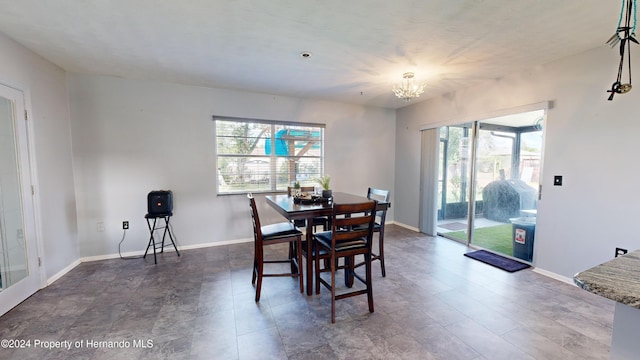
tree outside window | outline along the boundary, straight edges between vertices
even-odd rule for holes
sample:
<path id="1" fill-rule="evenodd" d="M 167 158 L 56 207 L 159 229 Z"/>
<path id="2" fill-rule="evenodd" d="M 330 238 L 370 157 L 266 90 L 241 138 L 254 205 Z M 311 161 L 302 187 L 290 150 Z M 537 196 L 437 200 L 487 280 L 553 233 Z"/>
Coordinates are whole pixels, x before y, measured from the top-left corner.
<path id="1" fill-rule="evenodd" d="M 267 121 L 261 120 L 214 117 L 216 133 L 217 189 L 219 194 L 226 194 L 252 192 L 269 192 L 284 191 L 296 181 L 302 184 L 312 185 L 315 179 L 323 173 L 323 143 L 324 125 Z"/>

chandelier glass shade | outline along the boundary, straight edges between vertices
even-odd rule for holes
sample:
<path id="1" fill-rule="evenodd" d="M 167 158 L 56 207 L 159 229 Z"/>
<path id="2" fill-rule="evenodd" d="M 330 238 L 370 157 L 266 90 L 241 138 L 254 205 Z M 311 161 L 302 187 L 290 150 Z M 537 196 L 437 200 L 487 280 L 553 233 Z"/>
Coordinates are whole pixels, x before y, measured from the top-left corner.
<path id="1" fill-rule="evenodd" d="M 403 74 L 403 79 L 401 84 L 394 84 L 393 91 L 396 96 L 401 99 L 408 102 L 413 98 L 419 97 L 424 91 L 425 84 L 416 84 L 415 81 L 413 72 L 408 72 Z"/>

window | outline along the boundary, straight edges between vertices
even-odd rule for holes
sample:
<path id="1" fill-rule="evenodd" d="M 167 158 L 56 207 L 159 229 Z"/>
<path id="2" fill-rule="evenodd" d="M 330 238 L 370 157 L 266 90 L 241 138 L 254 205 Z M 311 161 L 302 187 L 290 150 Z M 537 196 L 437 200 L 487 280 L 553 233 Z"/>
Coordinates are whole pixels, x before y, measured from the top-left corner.
<path id="1" fill-rule="evenodd" d="M 287 187 L 298 181 L 302 185 L 315 185 L 315 181 L 323 172 L 323 149 L 324 125 L 222 117 L 214 116 L 215 128 L 215 143 L 217 167 L 217 194 L 228 194 L 252 192 L 265 192 L 286 191 Z"/>

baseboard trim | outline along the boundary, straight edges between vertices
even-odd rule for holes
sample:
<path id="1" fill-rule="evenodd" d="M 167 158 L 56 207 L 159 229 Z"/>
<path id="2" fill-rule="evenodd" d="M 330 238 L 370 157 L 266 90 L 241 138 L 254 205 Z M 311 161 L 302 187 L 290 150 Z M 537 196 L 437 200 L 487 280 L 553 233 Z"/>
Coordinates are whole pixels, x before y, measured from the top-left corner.
<path id="1" fill-rule="evenodd" d="M 391 221 L 393 222 L 386 222 L 385 225 L 388 224 L 394 224 L 396 225 L 415 232 L 420 232 L 419 228 L 418 228 L 405 224 L 395 221 Z"/>
<path id="2" fill-rule="evenodd" d="M 119 254 L 106 254 L 108 255 L 103 255 L 83 257 L 75 261 L 51 277 L 47 279 L 46 286 L 49 286 L 80 264 L 84 262 L 88 262 L 112 259 L 121 257 Z M 186 250 L 219 246 L 238 244 L 252 242 L 254 238 L 247 238 L 245 239 L 240 239 L 206 243 L 184 246 L 179 246 L 179 250 Z M 572 285 L 575 285 L 573 279 L 556 273 L 539 268 L 533 267 L 532 271 L 544 276 Z M 419 229 L 405 224 L 394 221 L 385 223 L 387 224 L 393 224 L 419 233 Z M 123 253 L 122 256 L 125 257 L 140 256 L 144 254 L 144 251 L 135 251 L 133 252 Z M 175 251 L 172 247 L 170 248 L 166 248 L 165 251 Z"/>
<path id="3" fill-rule="evenodd" d="M 576 286 L 572 278 L 569 278 L 565 276 L 554 273 L 550 271 L 534 267 L 532 271 L 544 276 L 572 285 Z"/>
<path id="4" fill-rule="evenodd" d="M 59 279 L 70 271 L 81 263 L 81 259 L 77 259 L 69 265 L 51 277 L 47 279 L 45 287 L 50 285 Z"/>
<path id="5" fill-rule="evenodd" d="M 184 250 L 203 248 L 219 246 L 239 244 L 244 243 L 252 242 L 255 240 L 252 238 L 248 238 L 244 239 L 240 239 L 215 242 L 198 244 L 178 247 L 181 249 L 179 250 L 186 249 Z"/>
<path id="6" fill-rule="evenodd" d="M 105 255 L 89 256 L 78 259 L 48 279 L 46 285 L 47 287 L 76 267 L 81 263 L 113 259 L 120 258 L 120 254 L 107 254 Z M 248 238 L 244 239 L 240 239 L 206 243 L 183 246 L 178 246 L 178 250 L 186 250 L 211 247 L 229 245 L 245 243 L 253 241 L 253 238 Z M 121 253 L 122 257 L 132 257 L 145 255 L 143 250 L 124 253 Z M 164 252 L 175 252 L 174 247 L 166 247 Z"/>

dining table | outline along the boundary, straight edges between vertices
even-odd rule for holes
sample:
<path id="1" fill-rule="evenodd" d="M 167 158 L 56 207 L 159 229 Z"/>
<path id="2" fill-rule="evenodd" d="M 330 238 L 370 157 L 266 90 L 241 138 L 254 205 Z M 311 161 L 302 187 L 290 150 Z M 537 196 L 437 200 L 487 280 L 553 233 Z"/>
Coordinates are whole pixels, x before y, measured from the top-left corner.
<path id="1" fill-rule="evenodd" d="M 287 194 L 275 194 L 266 196 L 267 203 L 275 209 L 279 213 L 290 221 L 297 220 L 305 220 L 306 224 L 306 251 L 307 255 L 306 268 L 307 295 L 312 295 L 313 289 L 313 270 L 312 261 L 308 258 L 312 255 L 313 235 L 313 223 L 312 219 L 318 217 L 328 217 L 332 216 L 333 204 L 351 204 L 372 201 L 365 196 L 360 196 L 342 192 L 333 192 L 331 198 L 327 199 L 318 199 L 314 201 L 294 201 L 294 197 Z M 390 207 L 390 202 L 378 201 L 377 207 L 377 211 L 385 210 Z"/>

